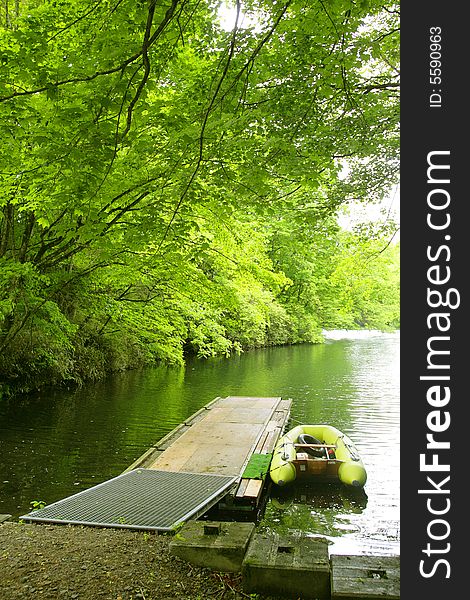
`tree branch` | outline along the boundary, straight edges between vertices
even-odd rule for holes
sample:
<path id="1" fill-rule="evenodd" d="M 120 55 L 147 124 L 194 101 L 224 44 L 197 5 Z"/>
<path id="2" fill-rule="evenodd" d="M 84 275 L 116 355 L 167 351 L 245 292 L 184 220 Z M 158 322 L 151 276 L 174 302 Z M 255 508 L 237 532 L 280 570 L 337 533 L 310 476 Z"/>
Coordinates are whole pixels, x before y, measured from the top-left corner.
<path id="1" fill-rule="evenodd" d="M 81 77 L 74 77 L 52 83 L 30 90 L 17 91 L 5 96 L 0 97 L 0 102 L 7 101 L 19 96 L 26 96 L 44 92 L 48 90 L 52 87 L 60 87 L 68 84 L 90 82 L 97 78 L 122 71 L 128 66 L 140 58 L 156 40 L 165 28 L 173 15 L 174 11 L 180 0 L 172 0 L 172 3 L 159 26 L 152 36 L 147 40 L 147 44 L 143 44 L 142 48 L 130 57 L 122 62 L 117 66 L 101 71 L 97 71 L 92 75 Z M 157 0 L 152 0 L 153 11 Z"/>

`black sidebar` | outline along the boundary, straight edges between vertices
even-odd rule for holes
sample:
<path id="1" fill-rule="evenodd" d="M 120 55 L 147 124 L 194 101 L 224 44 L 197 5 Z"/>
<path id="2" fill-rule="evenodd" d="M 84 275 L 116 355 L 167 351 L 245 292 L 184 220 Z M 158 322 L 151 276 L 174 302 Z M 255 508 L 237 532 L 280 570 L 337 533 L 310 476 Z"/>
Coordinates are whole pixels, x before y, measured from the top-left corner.
<path id="1" fill-rule="evenodd" d="M 468 97 L 470 28 L 467 3 L 407 0 L 401 4 L 401 56 L 402 80 L 401 113 L 401 247 L 402 299 L 401 338 L 402 365 L 401 376 L 401 592 L 402 600 L 456 598 L 465 597 L 468 554 L 469 527 L 468 522 L 469 490 L 464 484 L 468 477 L 470 432 L 467 419 L 469 398 L 467 378 L 470 374 L 468 279 L 470 272 L 470 241 L 468 180 L 470 176 L 469 126 L 470 102 Z"/>

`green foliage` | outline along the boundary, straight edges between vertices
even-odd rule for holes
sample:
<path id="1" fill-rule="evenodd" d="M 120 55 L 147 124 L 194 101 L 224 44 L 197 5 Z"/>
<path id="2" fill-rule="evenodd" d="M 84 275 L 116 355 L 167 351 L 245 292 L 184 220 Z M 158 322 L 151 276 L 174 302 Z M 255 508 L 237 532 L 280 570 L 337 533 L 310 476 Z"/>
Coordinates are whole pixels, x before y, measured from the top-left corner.
<path id="1" fill-rule="evenodd" d="M 338 208 L 352 200 L 377 201 L 396 177 L 399 107 L 397 94 L 399 49 L 396 5 L 376 0 L 361 3 L 247 0 L 243 9 L 257 18 L 257 27 L 221 30 L 215 4 L 189 0 L 100 2 L 61 0 L 27 0 L 6 3 L 0 34 L 0 134 L 1 138 L 0 257 L 0 391 L 29 389 L 44 382 L 75 382 L 102 377 L 105 373 L 160 361 L 181 365 L 187 352 L 206 357 L 267 345 L 319 341 L 322 326 L 393 327 L 398 324 L 396 257 L 361 238 L 345 241 L 338 233 L 335 217 Z M 346 179 L 337 177 L 346 160 L 350 171 Z"/>
<path id="2" fill-rule="evenodd" d="M 31 511 L 36 511 L 41 509 L 45 507 L 46 505 L 47 504 L 43 501 L 34 500 L 30 502 Z"/>
<path id="3" fill-rule="evenodd" d="M 393 330 L 399 328 L 399 245 L 389 246 L 386 238 L 364 240 L 352 234 L 343 234 L 340 239 L 341 251 L 331 269 L 327 280 L 323 283 L 322 306 L 320 312 L 325 328 L 368 329 Z"/>

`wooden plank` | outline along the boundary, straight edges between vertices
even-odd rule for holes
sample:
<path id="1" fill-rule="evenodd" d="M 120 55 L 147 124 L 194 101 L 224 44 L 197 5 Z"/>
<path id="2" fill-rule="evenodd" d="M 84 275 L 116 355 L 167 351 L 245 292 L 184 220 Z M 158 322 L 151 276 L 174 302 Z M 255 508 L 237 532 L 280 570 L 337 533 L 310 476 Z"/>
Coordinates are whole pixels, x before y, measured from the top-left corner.
<path id="1" fill-rule="evenodd" d="M 268 423 L 266 427 L 266 435 L 263 435 L 258 444 L 254 452 L 261 453 L 271 453 L 273 450 L 281 434 L 282 428 L 279 423 L 279 421 L 275 421 L 271 419 Z"/>
<path id="2" fill-rule="evenodd" d="M 246 407 L 237 409 L 231 406 L 226 407 L 220 406 L 211 410 L 203 419 L 207 422 L 226 422 L 239 423 L 264 424 L 269 417 L 270 419 L 272 412 L 272 407 Z"/>
<path id="3" fill-rule="evenodd" d="M 279 398 L 264 398 L 258 399 L 248 398 L 237 400 L 236 404 L 244 406 L 241 417 L 233 410 L 234 399 L 230 397 L 220 401 L 202 420 L 198 420 L 169 445 L 157 460 L 149 467 L 155 469 L 194 472 L 239 475 L 247 462 L 263 433 L 270 418 L 279 403 Z"/>
<path id="4" fill-rule="evenodd" d="M 128 467 L 126 469 L 123 473 L 139 468 L 145 468 L 152 464 L 160 455 L 165 448 L 166 448 L 185 431 L 187 430 L 187 426 L 192 424 L 204 416 L 204 414 L 218 404 L 222 399 L 221 397 L 217 397 L 187 418 L 184 422 L 180 424 L 162 438 L 153 446 L 146 451 Z"/>
<path id="5" fill-rule="evenodd" d="M 288 418 L 289 414 L 288 409 L 284 410 L 280 410 L 278 409 L 273 414 L 266 427 L 267 435 L 262 438 L 258 444 L 255 452 L 263 453 L 267 454 L 272 452 L 282 432 L 283 427 Z M 290 407 L 292 401 L 288 401 L 286 406 Z M 281 401 L 278 406 L 280 406 L 284 401 Z"/>
<path id="6" fill-rule="evenodd" d="M 238 498 L 242 498 L 248 485 L 248 483 L 251 481 L 248 479 L 242 479 L 236 492 L 236 495 L 234 495 Z"/>
<path id="7" fill-rule="evenodd" d="M 276 410 L 272 418 L 272 419 L 278 427 L 279 426 L 283 425 L 285 423 L 288 412 L 284 411 Z"/>
<path id="8" fill-rule="evenodd" d="M 197 414 L 193 415 L 184 421 L 184 425 L 191 426 L 203 419 L 206 418 L 207 413 L 207 409 L 200 410 Z"/>
<path id="9" fill-rule="evenodd" d="M 240 465 L 244 464 L 245 460 L 250 453 L 250 449 L 246 447 L 234 445 L 227 445 L 224 449 L 216 450 L 211 446 L 202 446 L 201 444 L 193 455 L 182 465 L 180 470 L 197 473 L 210 473 L 239 476 L 240 472 Z"/>
<path id="10" fill-rule="evenodd" d="M 280 436 L 281 430 L 279 427 L 273 431 L 269 433 L 265 442 L 260 452 L 265 454 L 272 453 L 275 447 Z"/>
<path id="11" fill-rule="evenodd" d="M 157 449 L 163 451 L 170 447 L 179 437 L 189 430 L 190 426 L 186 425 L 183 423 L 169 434 L 160 440 L 156 446 Z"/>
<path id="12" fill-rule="evenodd" d="M 263 433 L 259 439 L 257 444 L 254 450 L 254 453 L 263 453 L 262 450 L 262 449 L 269 434 L 268 432 L 263 432 Z"/>
<path id="13" fill-rule="evenodd" d="M 256 499 L 261 493 L 263 486 L 263 480 L 257 480 L 251 479 L 248 484 L 243 495 L 244 498 L 251 498 Z"/>
<path id="14" fill-rule="evenodd" d="M 198 451 L 200 446 L 196 443 L 192 442 L 188 442 L 188 443 L 179 447 L 178 452 L 169 451 L 168 449 L 161 453 L 160 456 L 147 468 L 159 470 L 176 471 L 181 471 L 186 470 L 182 468 L 186 462 L 190 459 L 192 455 Z"/>
<path id="15" fill-rule="evenodd" d="M 262 430 L 262 424 L 219 422 L 208 422 L 204 420 L 191 427 L 189 430 L 174 442 L 173 446 L 183 445 L 191 441 L 197 442 L 203 445 L 208 445 L 219 448 L 229 444 L 245 445 L 249 443 L 253 444 Z"/>
<path id="16" fill-rule="evenodd" d="M 292 403 L 292 399 L 281 399 L 278 405 L 278 410 L 280 410 L 289 412 L 291 408 Z"/>
<path id="17" fill-rule="evenodd" d="M 277 408 L 281 400 L 280 397 L 264 397 L 260 398 L 254 397 L 245 397 L 231 396 L 223 399 L 223 405 L 227 407 L 231 406 L 236 409 L 251 408 L 257 408 L 270 407 L 273 409 Z"/>

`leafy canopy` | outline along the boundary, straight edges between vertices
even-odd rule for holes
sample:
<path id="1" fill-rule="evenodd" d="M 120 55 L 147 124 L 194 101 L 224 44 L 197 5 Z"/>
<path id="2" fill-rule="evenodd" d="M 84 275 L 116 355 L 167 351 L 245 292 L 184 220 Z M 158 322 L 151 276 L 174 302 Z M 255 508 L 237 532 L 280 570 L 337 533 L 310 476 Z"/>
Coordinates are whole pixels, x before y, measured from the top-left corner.
<path id="1" fill-rule="evenodd" d="M 1 159 L 0 188 L 0 346 L 3 370 L 10 381 L 23 371 L 52 373 L 55 379 L 80 378 L 112 368 L 122 368 L 154 360 L 181 361 L 185 348 L 205 356 L 257 345 L 317 339 L 324 317 L 322 296 L 340 276 L 324 266 L 339 253 L 335 212 L 348 201 L 377 202 L 396 177 L 398 138 L 398 8 L 391 2 L 330 0 L 248 0 L 234 3 L 238 17 L 231 31 L 221 29 L 217 2 L 194 0 L 26 0 L 15 2 L 6 0 L 0 34 L 0 111 Z M 362 325 L 368 320 L 345 308 L 350 322 Z M 347 180 L 337 177 L 346 160 L 350 171 Z M 242 27 L 242 12 L 253 17 L 252 26 Z M 358 278 L 364 265 L 354 262 Z M 330 310 L 326 322 L 335 324 Z"/>

